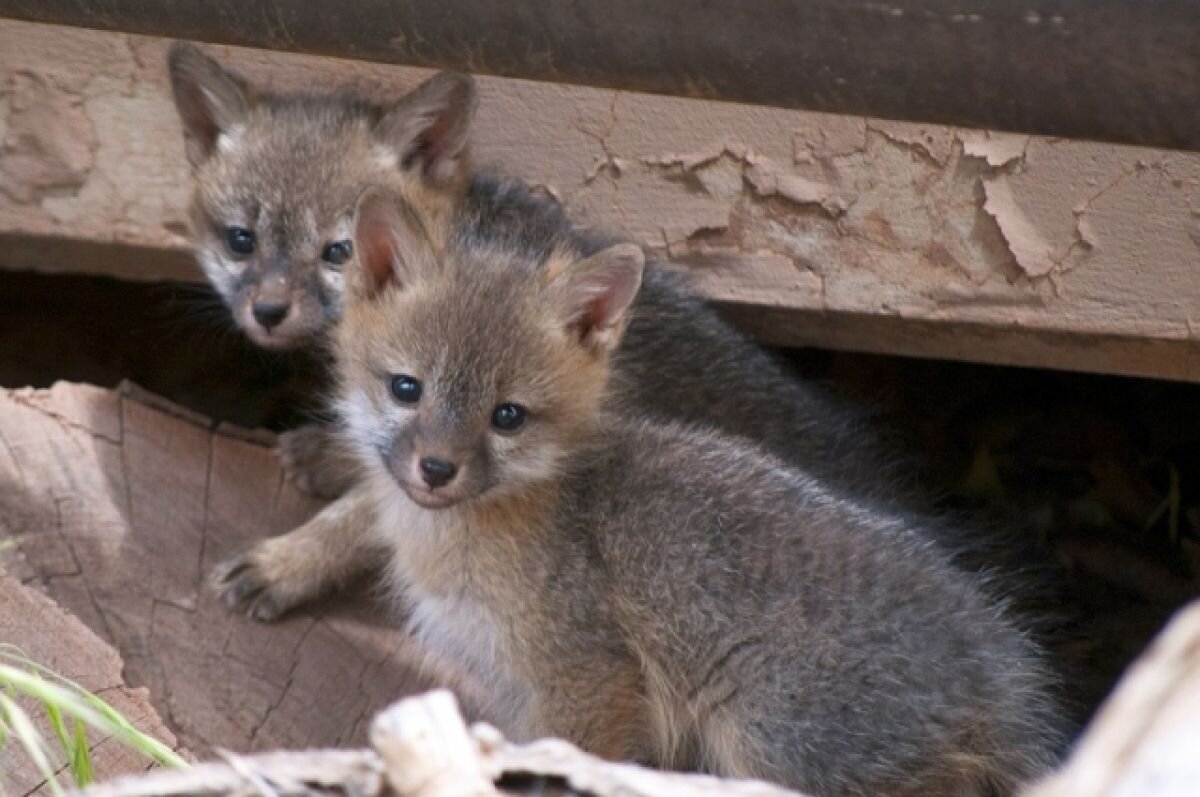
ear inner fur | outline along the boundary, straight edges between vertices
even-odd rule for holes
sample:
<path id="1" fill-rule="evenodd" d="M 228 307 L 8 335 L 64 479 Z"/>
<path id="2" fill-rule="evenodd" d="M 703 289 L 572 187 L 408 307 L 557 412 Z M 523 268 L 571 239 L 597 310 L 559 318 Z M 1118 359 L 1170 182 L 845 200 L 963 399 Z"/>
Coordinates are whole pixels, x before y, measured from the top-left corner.
<path id="1" fill-rule="evenodd" d="M 189 43 L 177 42 L 171 48 L 168 59 L 174 99 L 184 127 L 188 158 L 194 168 L 210 157 L 220 135 L 226 132 L 246 115 L 254 102 L 252 90 L 239 76 L 226 70 Z"/>
<path id="2" fill-rule="evenodd" d="M 576 331 L 582 343 L 589 348 L 610 348 L 616 344 L 621 330 L 628 319 L 628 312 L 640 288 L 645 262 L 644 254 L 640 247 L 626 243 L 612 246 L 572 266 L 561 269 L 551 282 L 560 293 L 562 306 L 567 326 Z"/>
<path id="3" fill-rule="evenodd" d="M 352 282 L 360 294 L 372 297 L 390 283 L 403 286 L 417 279 L 422 271 L 433 266 L 437 257 L 421 222 L 409 208 L 397 204 L 386 192 L 371 189 L 360 200 L 356 209 L 355 246 L 359 260 L 358 273 Z"/>
<path id="4" fill-rule="evenodd" d="M 466 177 L 468 136 L 476 104 L 474 81 L 469 76 L 456 73 L 439 73 L 425 82 L 404 98 L 380 120 L 375 129 L 375 135 L 394 149 L 400 170 L 418 169 L 433 183 L 441 185 L 462 181 Z"/>

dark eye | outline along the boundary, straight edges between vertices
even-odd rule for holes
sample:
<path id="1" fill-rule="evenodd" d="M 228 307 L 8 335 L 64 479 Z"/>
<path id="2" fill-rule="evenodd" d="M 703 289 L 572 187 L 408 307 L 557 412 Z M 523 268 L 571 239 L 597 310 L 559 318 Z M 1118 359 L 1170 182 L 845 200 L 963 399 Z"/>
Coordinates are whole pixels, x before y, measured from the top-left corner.
<path id="1" fill-rule="evenodd" d="M 526 419 L 526 410 L 518 404 L 506 403 L 497 406 L 493 412 L 492 423 L 498 430 L 509 432 L 517 431 L 524 423 Z"/>
<path id="2" fill-rule="evenodd" d="M 255 236 L 253 232 L 247 229 L 239 227 L 228 227 L 225 231 L 227 245 L 232 252 L 239 255 L 248 255 L 254 252 L 255 245 Z"/>
<path id="3" fill-rule="evenodd" d="M 420 400 L 422 390 L 420 382 L 409 375 L 396 375 L 391 378 L 390 385 L 391 393 L 397 401 L 407 404 L 415 404 Z"/>
<path id="4" fill-rule="evenodd" d="M 340 266 L 347 262 L 351 257 L 353 253 L 353 244 L 349 239 L 328 244 L 322 252 L 322 259 L 327 263 L 334 266 Z"/>

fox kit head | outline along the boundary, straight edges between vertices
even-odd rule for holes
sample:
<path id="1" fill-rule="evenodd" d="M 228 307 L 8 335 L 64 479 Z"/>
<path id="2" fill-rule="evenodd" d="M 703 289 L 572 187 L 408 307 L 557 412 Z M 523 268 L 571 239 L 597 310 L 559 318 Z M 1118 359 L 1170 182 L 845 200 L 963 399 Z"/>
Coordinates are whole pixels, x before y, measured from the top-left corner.
<path id="1" fill-rule="evenodd" d="M 340 317 L 344 271 L 354 263 L 352 228 L 355 203 L 367 186 L 383 185 L 426 214 L 435 226 L 459 201 L 467 182 L 467 134 L 475 103 L 474 83 L 467 75 L 438 74 L 389 107 L 375 106 L 348 96 L 278 96 L 260 93 L 192 46 L 177 42 L 170 51 L 169 70 L 194 179 L 191 215 L 194 245 L 202 270 L 229 307 L 236 322 L 256 344 L 284 350 L 312 341 Z"/>
<path id="2" fill-rule="evenodd" d="M 637 245 L 620 244 L 586 258 L 564 247 L 540 263 L 516 253 L 460 241 L 448 251 L 433 245 L 415 214 L 379 192 L 370 192 L 359 205 L 355 237 L 358 261 L 348 280 L 346 315 L 336 335 L 342 390 L 341 408 L 361 457 L 377 474 L 390 476 L 417 505 L 432 509 L 519 493 L 556 475 L 564 457 L 593 434 L 607 384 L 610 356 L 620 339 L 641 281 L 645 257 Z"/>

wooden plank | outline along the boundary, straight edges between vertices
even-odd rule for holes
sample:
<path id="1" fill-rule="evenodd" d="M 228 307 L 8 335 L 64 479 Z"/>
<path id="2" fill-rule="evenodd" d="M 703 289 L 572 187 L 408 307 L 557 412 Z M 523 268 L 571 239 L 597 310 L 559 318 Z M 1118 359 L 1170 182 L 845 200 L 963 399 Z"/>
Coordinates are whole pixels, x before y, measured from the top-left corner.
<path id="1" fill-rule="evenodd" d="M 0 16 L 43 22 L 525 78 L 896 119 L 1200 150 L 1200 19 L 1191 0 L 1043 0 L 1035 6 L 986 0 L 740 0 L 735 11 L 707 0 L 677 0 L 663 5 L 637 0 L 508 0 L 498 3 L 464 0 L 399 4 L 385 0 L 262 1 L 236 5 L 218 0 L 91 0 L 0 0 Z"/>
<path id="2" fill-rule="evenodd" d="M 964 131 L 959 129 L 507 80 L 483 78 L 474 142 L 478 159 L 548 187 L 577 218 L 646 243 L 692 270 L 702 291 L 763 340 L 790 345 L 822 345 L 892 353 L 1200 380 L 1196 314 L 1200 293 L 1200 154 Z M 188 171 L 164 67 L 165 40 L 16 22 L 0 22 L 0 268 L 87 271 L 148 279 L 200 278 L 186 257 Z M 279 89 L 324 89 L 351 84 L 378 98 L 395 97 L 429 74 L 421 70 L 233 48 L 212 48 L 213 54 L 254 81 Z"/>

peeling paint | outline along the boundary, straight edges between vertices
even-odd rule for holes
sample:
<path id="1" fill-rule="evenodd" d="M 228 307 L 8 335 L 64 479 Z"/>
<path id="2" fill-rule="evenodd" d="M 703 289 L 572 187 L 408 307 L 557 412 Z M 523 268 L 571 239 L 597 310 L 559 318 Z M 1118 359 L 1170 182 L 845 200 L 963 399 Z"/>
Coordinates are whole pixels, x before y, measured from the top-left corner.
<path id="1" fill-rule="evenodd" d="M 31 203 L 52 192 L 69 192 L 77 190 L 86 182 L 94 162 L 93 155 L 98 142 L 91 121 L 81 108 L 82 97 L 52 87 L 42 76 L 27 72 L 18 72 L 9 76 L 9 106 L 3 139 L 0 143 L 0 191 L 17 203 Z"/>
<path id="2" fill-rule="evenodd" d="M 746 178 L 759 196 L 779 196 L 801 205 L 817 205 L 832 215 L 844 214 L 852 202 L 851 198 L 839 193 L 835 187 L 826 183 L 815 181 L 782 169 L 768 159 L 750 155 L 747 159 Z"/>
<path id="3" fill-rule="evenodd" d="M 867 123 L 867 130 L 883 136 L 895 143 L 907 147 L 941 166 L 945 166 L 952 157 L 954 145 L 954 133 L 952 129 L 943 126 L 929 125 L 895 121 L 874 121 Z"/>
<path id="4" fill-rule="evenodd" d="M 697 180 L 711 196 L 730 201 L 734 200 L 743 193 L 745 175 L 742 161 L 727 155 L 705 162 L 691 169 Z"/>
<path id="5" fill-rule="evenodd" d="M 1016 261 L 1028 276 L 1041 277 L 1050 273 L 1057 265 L 1052 255 L 1050 244 L 1043 239 L 1037 228 L 1024 213 L 1013 195 L 1009 182 L 1005 179 L 984 181 L 984 189 L 987 197 L 984 208 L 999 226 Z"/>
<path id="6" fill-rule="evenodd" d="M 965 155 L 983 159 L 990 167 L 999 168 L 1008 166 L 1023 159 L 1031 137 L 985 131 L 962 132 L 959 137 Z"/>
<path id="7" fill-rule="evenodd" d="M 744 160 L 747 156 L 747 147 L 736 143 L 725 143 L 700 151 L 681 154 L 671 153 L 641 158 L 641 162 L 649 166 L 653 166 L 670 168 L 675 167 L 685 171 L 691 171 L 716 161 L 727 155 L 737 160 Z"/>

